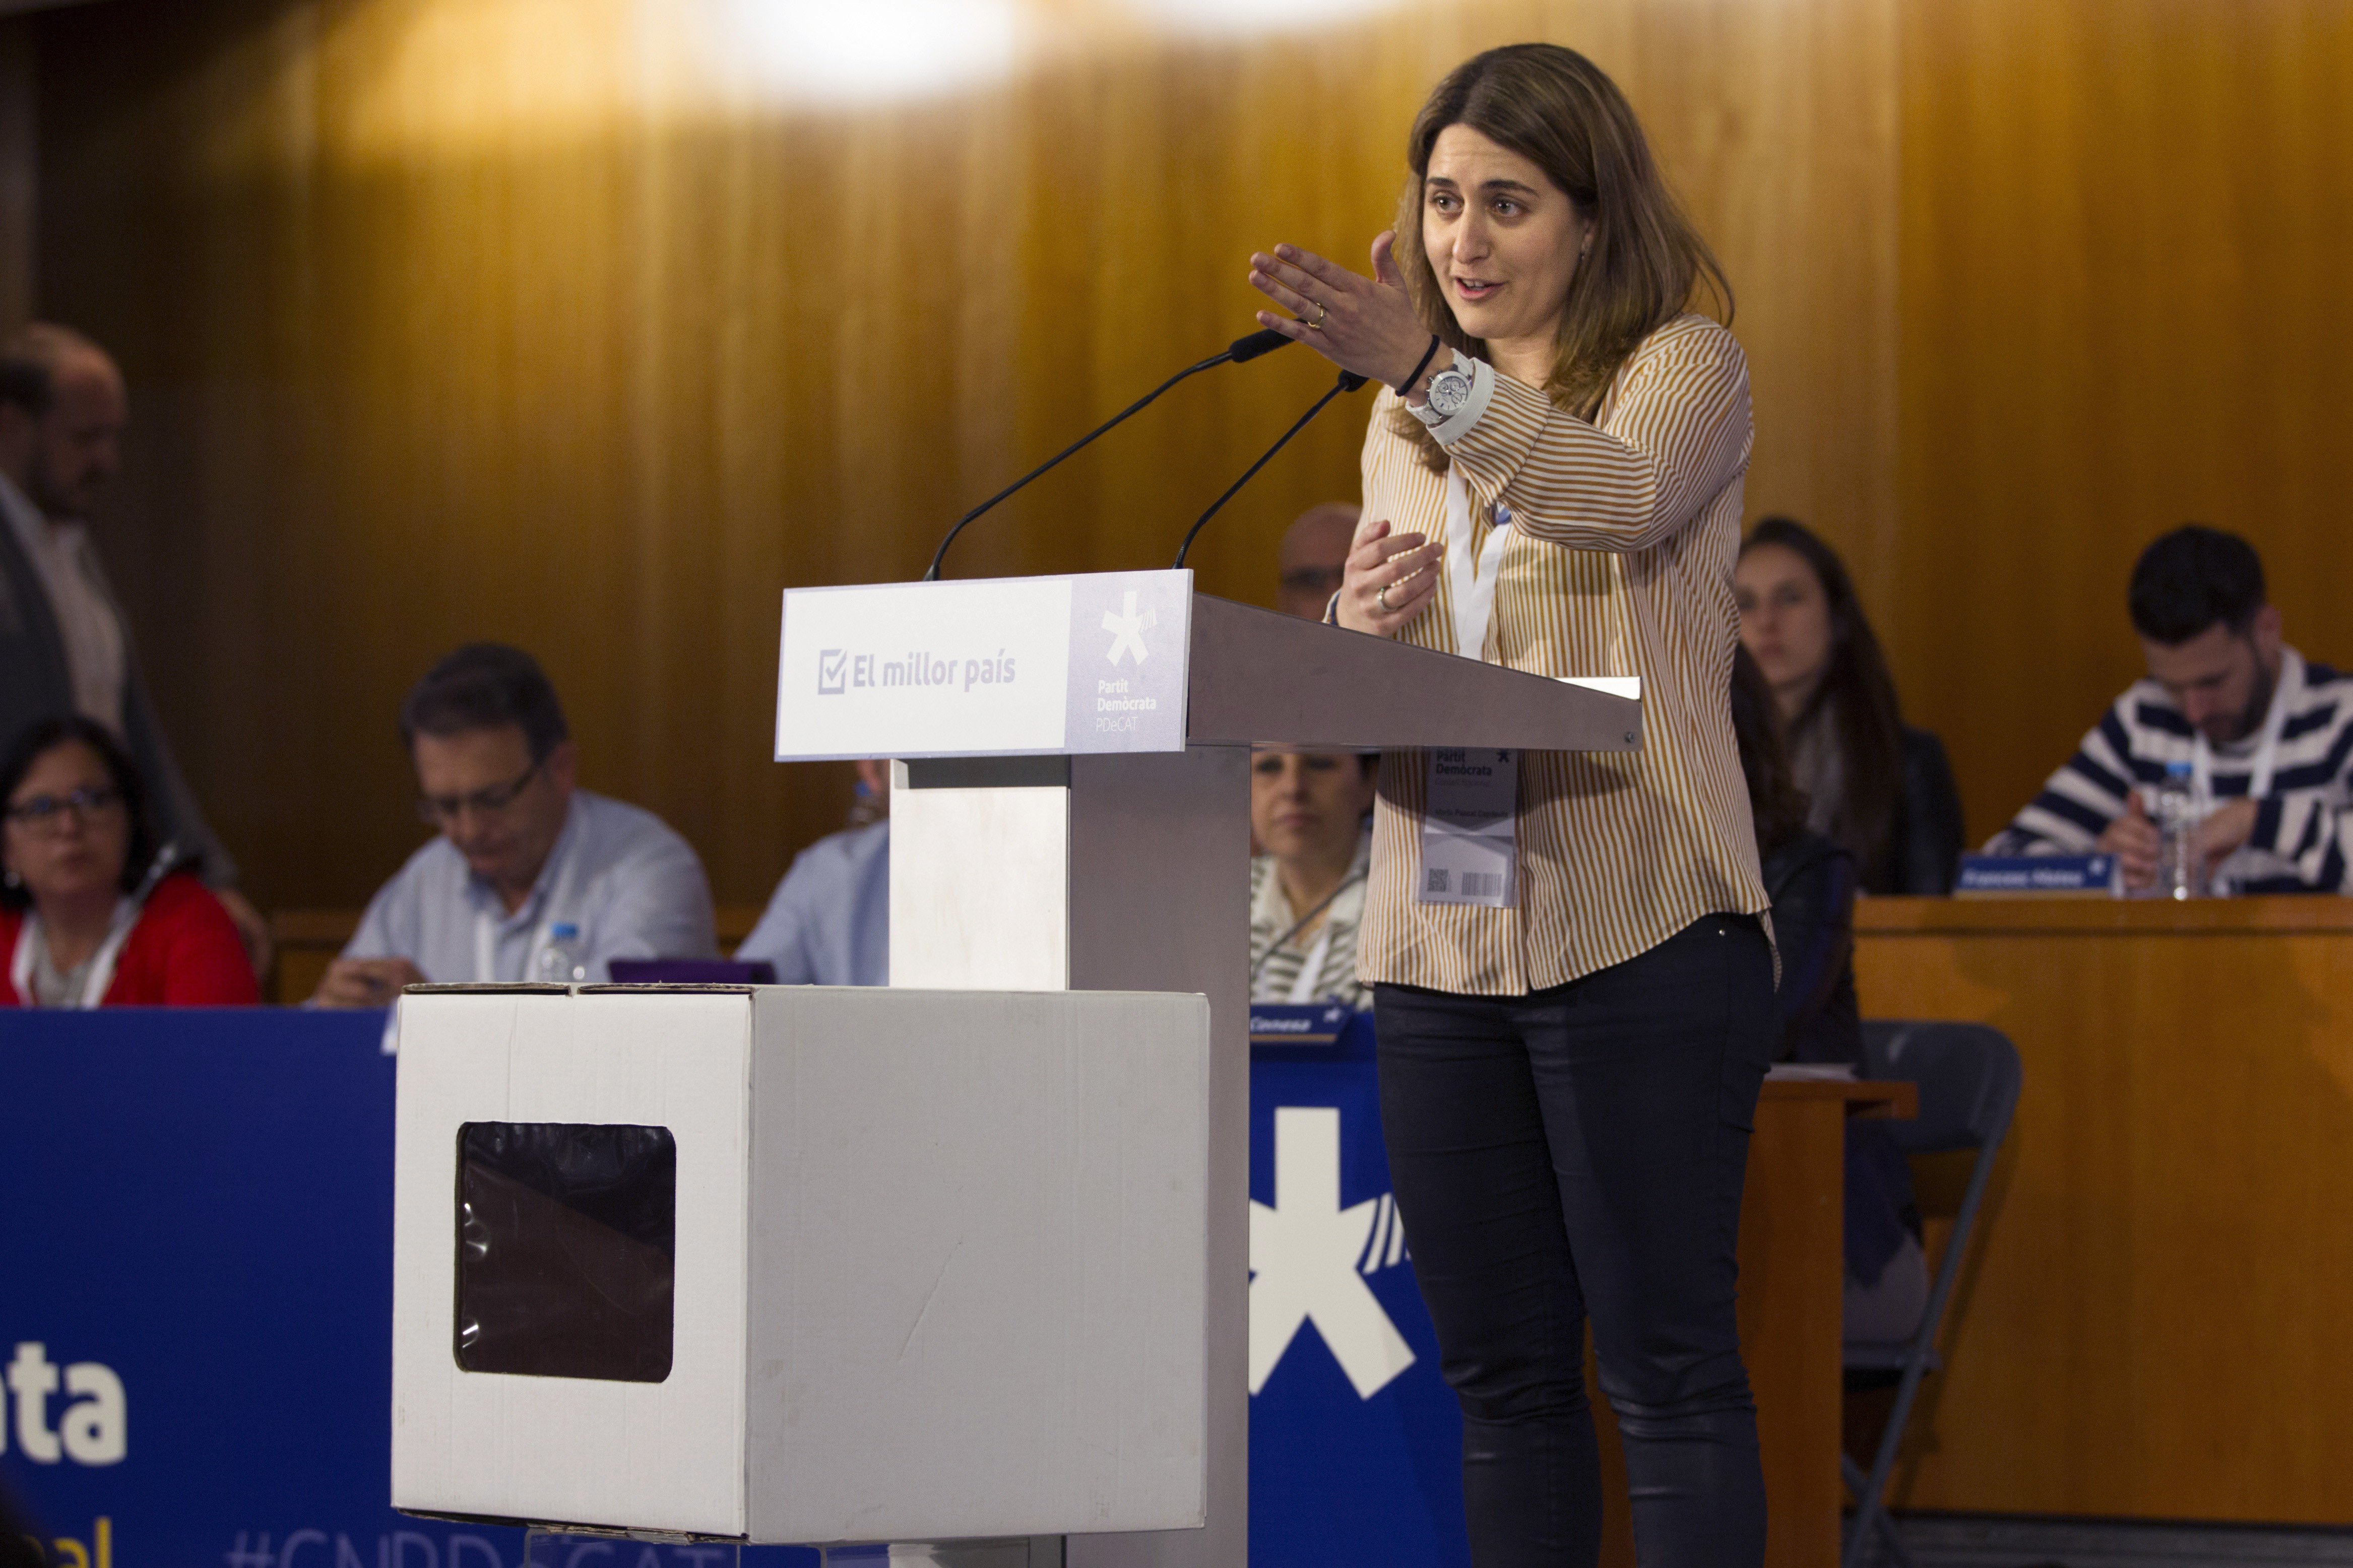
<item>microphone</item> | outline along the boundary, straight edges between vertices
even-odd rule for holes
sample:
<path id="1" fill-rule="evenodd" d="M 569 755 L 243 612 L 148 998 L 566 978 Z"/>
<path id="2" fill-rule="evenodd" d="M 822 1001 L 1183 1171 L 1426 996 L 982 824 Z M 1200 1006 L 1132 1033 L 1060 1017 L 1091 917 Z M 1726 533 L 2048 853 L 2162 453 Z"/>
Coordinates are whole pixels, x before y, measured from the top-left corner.
<path id="1" fill-rule="evenodd" d="M 1280 331 L 1265 328 L 1236 341 L 1226 353 L 1232 363 L 1245 363 L 1285 346 L 1294 341 Z"/>
<path id="2" fill-rule="evenodd" d="M 1333 398 L 1344 393 L 1353 393 L 1367 384 L 1369 378 L 1343 370 L 1335 384 L 1288 428 L 1280 438 L 1210 505 L 1185 535 L 1173 565 L 1182 570 L 1197 536 L 1230 499 L 1304 426 L 1316 416 Z"/>
<path id="3" fill-rule="evenodd" d="M 949 547 L 967 525 L 1115 426 L 1128 419 L 1179 383 L 1195 374 L 1226 363 L 1246 363 L 1284 346 L 1293 341 L 1281 332 L 1267 328 L 1236 340 L 1226 351 L 1182 370 L 1132 405 L 962 516 L 944 536 L 922 581 L 938 581 Z"/>

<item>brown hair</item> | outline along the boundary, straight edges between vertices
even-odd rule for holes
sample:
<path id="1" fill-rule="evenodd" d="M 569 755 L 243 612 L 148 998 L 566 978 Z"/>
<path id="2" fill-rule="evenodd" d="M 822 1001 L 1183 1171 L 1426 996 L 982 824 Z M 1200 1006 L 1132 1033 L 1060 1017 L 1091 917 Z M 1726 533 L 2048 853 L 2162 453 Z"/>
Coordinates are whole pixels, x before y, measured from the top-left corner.
<path id="1" fill-rule="evenodd" d="M 1761 519 L 1740 546 L 1740 558 L 1763 546 L 1789 549 L 1806 563 L 1823 592 L 1831 625 L 1831 647 L 1822 677 L 1805 707 L 1786 728 L 1793 742 L 1816 723 L 1831 722 L 1841 762 L 1843 799 L 1831 836 L 1854 857 L 1865 889 L 1874 892 L 1897 891 L 1902 868 L 1897 843 L 1903 771 L 1903 725 L 1894 680 L 1842 559 L 1804 524 L 1785 516 Z"/>
<path id="2" fill-rule="evenodd" d="M 517 726 L 523 732 L 533 763 L 543 762 L 569 737 L 568 727 L 554 687 L 536 660 L 525 651 L 507 645 L 480 642 L 463 645 L 438 663 L 410 691 L 399 710 L 398 724 L 404 747 L 414 756 L 417 735 L 448 736 L 468 731 Z"/>
<path id="3" fill-rule="evenodd" d="M 1734 297 L 1723 269 L 1668 190 L 1631 107 L 1610 79 L 1587 58 L 1560 45 L 1522 44 L 1488 50 L 1460 66 L 1438 85 L 1413 122 L 1407 151 L 1411 174 L 1401 198 L 1394 255 L 1422 321 L 1450 347 L 1483 357 L 1483 344 L 1462 332 L 1430 265 L 1422 237 L 1426 177 L 1435 141 L 1449 126 L 1464 125 L 1535 163 L 1593 225 L 1591 250 L 1575 269 L 1558 324 L 1554 365 L 1546 391 L 1567 412 L 1589 421 L 1622 364 L 1647 336 L 1683 311 L 1704 280 L 1730 321 Z M 1418 438 L 1433 468 L 1444 468 L 1444 455 L 1419 421 L 1406 416 L 1397 427 Z"/>

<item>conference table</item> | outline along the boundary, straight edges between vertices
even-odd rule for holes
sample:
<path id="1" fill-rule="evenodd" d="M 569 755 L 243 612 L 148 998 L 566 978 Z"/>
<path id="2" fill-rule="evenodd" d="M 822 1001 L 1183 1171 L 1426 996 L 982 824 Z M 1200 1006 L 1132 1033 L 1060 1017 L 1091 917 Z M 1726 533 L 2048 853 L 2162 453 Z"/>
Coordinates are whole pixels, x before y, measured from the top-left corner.
<path id="1" fill-rule="evenodd" d="M 2272 897 L 2183 902 L 2104 900 L 1866 900 L 1858 907 L 1856 973 L 1866 1016 L 1984 1021 L 2009 1034 L 2023 1059 L 2023 1091 L 1944 1340 L 1947 1369 L 1927 1381 L 1892 1497 L 1899 1508 L 2333 1525 L 2353 1524 L 2353 1334 L 2346 1331 L 2353 1280 L 2353 899 Z"/>

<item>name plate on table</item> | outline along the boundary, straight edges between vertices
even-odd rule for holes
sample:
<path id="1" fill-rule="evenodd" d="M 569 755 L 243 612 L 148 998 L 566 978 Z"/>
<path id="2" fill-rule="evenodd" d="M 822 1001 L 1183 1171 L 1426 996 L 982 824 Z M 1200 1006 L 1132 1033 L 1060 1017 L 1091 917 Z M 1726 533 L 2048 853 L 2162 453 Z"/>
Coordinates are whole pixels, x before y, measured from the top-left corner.
<path id="1" fill-rule="evenodd" d="M 1253 1045 L 1306 1045 L 1327 1046 L 1335 1043 L 1356 1015 L 1355 1011 L 1343 1003 L 1282 1004 L 1252 1003 L 1249 1016 L 1250 1042 Z"/>
<path id="2" fill-rule="evenodd" d="M 783 595 L 776 756 L 778 761 L 1183 751 L 1193 581 L 1187 570 L 789 589 Z"/>
<path id="3" fill-rule="evenodd" d="M 1961 858 L 1955 895 L 1960 897 L 2060 896 L 2101 897 L 2117 894 L 2116 857 L 2107 853 L 2079 856 L 2002 856 L 1966 855 Z"/>

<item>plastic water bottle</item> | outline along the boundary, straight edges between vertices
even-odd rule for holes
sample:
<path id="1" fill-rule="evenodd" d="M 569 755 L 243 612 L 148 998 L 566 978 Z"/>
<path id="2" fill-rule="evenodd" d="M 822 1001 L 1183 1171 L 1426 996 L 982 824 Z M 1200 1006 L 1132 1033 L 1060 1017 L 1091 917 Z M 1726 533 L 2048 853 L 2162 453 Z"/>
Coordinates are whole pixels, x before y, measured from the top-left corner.
<path id="1" fill-rule="evenodd" d="M 2186 760 L 2167 763 L 2165 781 L 2157 792 L 2155 819 L 2161 837 L 2156 888 L 2158 896 L 2177 900 L 2198 898 L 2205 893 L 2202 864 L 2194 841 L 2199 818 L 2191 785 L 2192 765 Z"/>
<path id="2" fill-rule="evenodd" d="M 563 984 L 586 982 L 586 974 L 578 926 L 570 922 L 558 922 L 550 926 L 549 938 L 540 956 L 539 973 L 534 977 L 542 982 Z"/>

